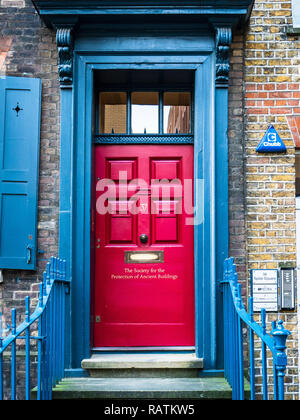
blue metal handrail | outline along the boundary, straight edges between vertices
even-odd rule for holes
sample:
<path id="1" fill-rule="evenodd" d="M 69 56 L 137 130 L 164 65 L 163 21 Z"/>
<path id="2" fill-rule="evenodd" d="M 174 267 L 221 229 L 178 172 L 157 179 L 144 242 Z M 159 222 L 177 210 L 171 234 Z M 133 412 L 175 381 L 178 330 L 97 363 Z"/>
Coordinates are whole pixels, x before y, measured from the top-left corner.
<path id="1" fill-rule="evenodd" d="M 18 326 L 16 324 L 16 309 L 12 309 L 11 314 L 11 326 L 4 333 L 11 333 L 5 337 L 2 336 L 3 332 L 2 327 L 2 314 L 0 314 L 0 400 L 4 398 L 3 379 L 3 354 L 10 346 L 11 354 L 11 400 L 15 400 L 17 395 L 16 376 L 17 365 L 16 361 L 17 349 L 17 340 L 21 339 L 25 339 L 25 396 L 26 400 L 30 399 L 31 388 L 30 377 L 31 372 L 30 367 L 31 347 L 33 342 L 37 341 L 38 360 L 37 373 L 37 400 L 47 400 L 52 398 L 52 387 L 63 377 L 64 369 L 64 335 L 65 313 L 65 295 L 69 288 L 69 281 L 66 280 L 66 261 L 51 256 L 50 262 L 47 263 L 47 268 L 43 275 L 43 281 L 40 285 L 39 292 L 39 300 L 34 312 L 30 315 L 30 296 L 25 297 L 25 321 Z M 31 326 L 38 321 L 38 335 L 31 335 Z"/>
<path id="2" fill-rule="evenodd" d="M 232 257 L 224 260 L 223 289 L 224 338 L 224 371 L 225 377 L 232 387 L 232 399 L 237 400 L 245 400 L 244 383 L 244 349 L 242 323 L 249 329 L 249 364 L 250 394 L 251 400 L 255 400 L 255 371 L 254 348 L 254 334 L 260 338 L 262 345 L 261 349 L 262 359 L 263 400 L 268 400 L 267 348 L 271 351 L 273 358 L 273 386 L 274 400 L 284 400 L 284 380 L 287 363 L 287 357 L 285 351 L 287 338 L 291 333 L 283 327 L 283 320 L 272 321 L 272 329 L 268 335 L 266 329 L 266 313 L 265 309 L 261 309 L 261 325 L 257 324 L 253 318 L 253 298 L 249 297 L 249 315 L 242 302 L 241 290 L 241 286 L 238 282 L 238 276 L 236 272 L 236 268 Z"/>

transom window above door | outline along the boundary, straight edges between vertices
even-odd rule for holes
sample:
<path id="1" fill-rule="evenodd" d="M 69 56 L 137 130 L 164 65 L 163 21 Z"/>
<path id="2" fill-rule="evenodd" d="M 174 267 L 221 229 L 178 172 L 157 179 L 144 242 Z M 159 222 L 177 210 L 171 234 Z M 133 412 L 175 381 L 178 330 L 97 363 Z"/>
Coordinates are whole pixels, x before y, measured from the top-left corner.
<path id="1" fill-rule="evenodd" d="M 136 134 L 191 134 L 192 128 L 191 116 L 192 98 L 191 91 L 181 90 L 148 90 L 135 90 L 105 91 L 99 92 L 98 134 L 125 134 L 129 135 Z"/>
<path id="2" fill-rule="evenodd" d="M 94 72 L 93 140 L 95 144 L 194 144 L 193 128 L 194 124 L 194 97 L 195 71 L 189 70 L 175 69 L 171 70 L 125 69 L 117 69 L 113 70 L 98 70 Z"/>

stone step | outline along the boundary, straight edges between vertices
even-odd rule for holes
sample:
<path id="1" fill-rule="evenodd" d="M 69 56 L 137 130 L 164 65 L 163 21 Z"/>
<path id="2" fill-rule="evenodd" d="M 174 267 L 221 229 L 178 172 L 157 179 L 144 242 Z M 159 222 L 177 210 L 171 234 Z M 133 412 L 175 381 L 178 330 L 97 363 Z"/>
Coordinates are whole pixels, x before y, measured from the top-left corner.
<path id="1" fill-rule="evenodd" d="M 232 394 L 230 386 L 224 378 L 214 377 L 206 377 L 202 378 L 106 378 L 65 378 L 53 388 L 52 399 L 177 399 L 231 399 Z"/>
<path id="2" fill-rule="evenodd" d="M 145 378 L 152 377 L 198 377 L 198 371 L 203 368 L 203 359 L 196 358 L 196 355 L 191 353 L 185 354 L 172 353 L 156 354 L 145 354 L 141 353 L 137 354 L 118 354 L 110 353 L 108 354 L 94 354 L 91 358 L 82 360 L 81 364 L 82 368 L 88 370 L 91 377 L 141 377 Z"/>

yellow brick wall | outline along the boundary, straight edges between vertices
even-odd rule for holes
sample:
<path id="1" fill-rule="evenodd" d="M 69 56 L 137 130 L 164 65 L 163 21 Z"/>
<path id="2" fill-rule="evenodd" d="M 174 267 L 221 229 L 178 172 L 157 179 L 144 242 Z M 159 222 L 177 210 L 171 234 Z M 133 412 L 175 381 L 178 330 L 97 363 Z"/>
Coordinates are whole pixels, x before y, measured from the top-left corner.
<path id="1" fill-rule="evenodd" d="M 294 140 L 288 119 L 300 114 L 299 97 L 300 78 L 299 71 L 300 57 L 299 53 L 300 45 L 299 36 L 286 35 L 286 28 L 292 24 L 291 11 L 291 0 L 256 0 L 245 36 L 244 80 L 245 126 L 244 151 L 246 184 L 245 188 L 247 261 L 248 269 L 248 289 L 250 293 L 250 269 L 278 269 L 281 263 L 291 263 L 296 266 L 295 188 L 295 153 Z M 286 381 L 286 394 L 288 399 L 297 399 L 298 389 L 298 361 L 297 312 L 268 313 L 268 322 L 279 317 L 286 322 L 285 326 L 292 331 L 292 335 L 288 340 L 288 348 L 289 364 Z M 287 154 L 257 154 L 255 149 L 270 124 L 274 126 L 287 147 Z M 259 382 L 258 389 L 262 389 Z"/>

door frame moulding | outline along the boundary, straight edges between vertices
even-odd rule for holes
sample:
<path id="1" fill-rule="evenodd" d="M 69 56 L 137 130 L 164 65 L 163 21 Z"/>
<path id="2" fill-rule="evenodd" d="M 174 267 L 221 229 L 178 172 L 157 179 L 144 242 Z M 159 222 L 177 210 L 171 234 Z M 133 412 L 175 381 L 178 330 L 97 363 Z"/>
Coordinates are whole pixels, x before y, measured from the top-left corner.
<path id="1" fill-rule="evenodd" d="M 202 222 L 195 226 L 195 244 L 196 354 L 205 360 L 205 369 L 222 368 L 222 330 L 221 289 L 218 284 L 222 279 L 222 269 L 223 261 L 228 255 L 228 194 L 227 107 L 228 57 L 224 51 L 224 46 L 229 48 L 230 36 L 227 28 L 223 31 L 217 31 L 217 44 L 212 36 L 199 41 L 201 48 L 194 51 L 184 49 L 176 51 L 149 50 L 117 50 L 95 51 L 96 41 L 91 43 L 91 51 L 86 50 L 87 42 L 79 40 L 73 53 L 72 29 L 64 30 L 57 28 L 58 46 L 66 49 L 66 55 L 60 53 L 61 109 L 61 174 L 60 197 L 60 256 L 68 261 L 68 275 L 72 282 L 71 298 L 66 309 L 70 315 L 67 321 L 66 331 L 70 331 L 67 337 L 66 365 L 68 369 L 78 369 L 82 359 L 89 357 L 91 349 L 90 314 L 90 279 L 92 274 L 91 255 L 91 237 L 90 233 L 92 193 L 91 176 L 93 169 L 93 137 L 92 133 L 93 105 L 93 72 L 99 69 L 154 69 L 158 70 L 183 69 L 195 71 L 195 94 L 194 113 L 198 116 L 194 129 L 194 155 L 195 177 L 199 182 L 195 183 L 195 204 L 197 208 L 196 218 Z"/>
<path id="2" fill-rule="evenodd" d="M 195 128 L 195 178 L 200 180 L 195 191 L 195 198 L 197 205 L 198 217 L 203 218 L 204 222 L 195 227 L 195 266 L 196 331 L 196 341 L 197 355 L 204 358 L 207 368 L 216 367 L 217 362 L 216 313 L 216 286 L 215 260 L 216 256 L 215 225 L 215 201 L 213 197 L 215 193 L 215 185 L 214 174 L 216 166 L 215 162 L 214 123 L 213 111 L 214 107 L 214 69 L 213 54 L 202 56 L 193 57 L 195 62 L 182 63 L 182 55 L 177 62 L 169 64 L 157 62 L 145 65 L 147 69 L 168 69 L 173 68 L 194 69 L 196 74 L 196 90 L 202 94 L 195 96 L 195 115 L 201 115 Z M 70 347 L 72 354 L 72 365 L 80 366 L 80 361 L 90 355 L 90 274 L 92 270 L 90 263 L 91 258 L 90 251 L 91 172 L 92 164 L 92 108 L 93 86 L 93 71 L 106 68 L 120 68 L 133 69 L 140 68 L 140 64 L 125 63 L 121 64 L 99 63 L 101 56 L 92 57 L 79 54 L 76 61 L 76 72 L 77 76 L 74 107 L 75 115 L 84 117 L 77 119 L 76 123 L 77 131 L 74 138 L 74 143 L 77 147 L 74 151 L 73 174 L 73 221 L 72 230 L 73 246 L 71 252 L 73 256 L 72 275 L 73 289 L 71 306 L 73 315 L 71 320 L 72 340 Z M 135 56 L 133 61 L 144 60 L 143 55 Z M 203 155 L 212 157 L 204 160 Z M 206 204 L 202 207 L 204 195 Z M 203 248 L 200 244 L 204 243 L 208 245 Z M 201 100 L 200 96 L 205 99 L 206 103 Z M 205 184 L 203 178 L 209 180 Z"/>

